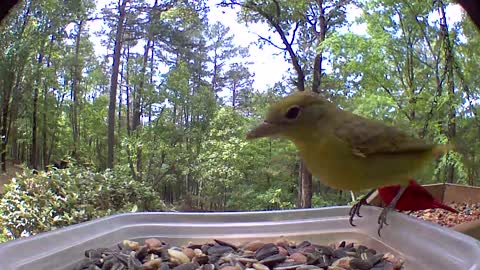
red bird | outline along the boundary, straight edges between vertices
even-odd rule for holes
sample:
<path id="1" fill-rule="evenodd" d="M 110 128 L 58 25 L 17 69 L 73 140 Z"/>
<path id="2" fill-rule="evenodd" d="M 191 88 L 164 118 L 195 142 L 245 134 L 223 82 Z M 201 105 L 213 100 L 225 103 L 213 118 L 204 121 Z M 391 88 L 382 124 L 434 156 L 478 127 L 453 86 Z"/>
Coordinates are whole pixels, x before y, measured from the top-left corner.
<path id="1" fill-rule="evenodd" d="M 414 180 L 410 180 L 407 188 L 397 203 L 395 209 L 402 211 L 414 211 L 437 208 L 445 209 L 445 210 L 453 212 L 458 213 L 458 211 L 446 205 L 441 203 L 438 199 L 434 198 L 424 187 L 420 185 Z M 393 185 L 395 186 L 390 186 L 379 188 L 378 191 L 379 196 L 384 203 L 388 205 L 393 199 L 397 193 L 400 189 L 400 185 Z"/>

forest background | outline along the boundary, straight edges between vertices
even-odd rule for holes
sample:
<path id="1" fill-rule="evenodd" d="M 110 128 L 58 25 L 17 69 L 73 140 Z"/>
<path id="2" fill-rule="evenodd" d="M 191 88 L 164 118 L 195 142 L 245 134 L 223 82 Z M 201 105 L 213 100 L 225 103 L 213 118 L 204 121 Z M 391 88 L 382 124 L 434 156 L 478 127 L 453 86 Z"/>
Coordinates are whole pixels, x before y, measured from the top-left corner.
<path id="1" fill-rule="evenodd" d="M 351 194 L 331 189 L 322 185 L 307 172 L 290 142 L 281 140 L 245 141 L 246 131 L 261 119 L 268 104 L 293 91 L 311 90 L 319 93 L 348 110 L 398 126 L 431 142 L 441 143 L 454 142 L 458 149 L 432 164 L 416 179 L 422 183 L 455 183 L 479 185 L 478 156 L 480 124 L 478 115 L 480 34 L 458 5 L 446 1 L 312 0 L 218 0 L 214 1 L 146 0 L 90 1 L 24 0 L 2 24 L 0 30 L 0 157 L 3 184 L 0 206 L 0 242 L 120 212 L 172 210 L 199 211 L 261 210 L 344 205 L 352 201 Z"/>

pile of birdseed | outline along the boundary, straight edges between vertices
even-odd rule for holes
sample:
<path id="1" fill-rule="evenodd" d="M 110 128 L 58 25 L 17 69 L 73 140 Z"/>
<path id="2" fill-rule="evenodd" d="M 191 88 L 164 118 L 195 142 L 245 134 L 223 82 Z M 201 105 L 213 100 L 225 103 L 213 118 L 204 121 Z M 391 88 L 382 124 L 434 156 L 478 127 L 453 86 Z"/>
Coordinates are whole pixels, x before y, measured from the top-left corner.
<path id="1" fill-rule="evenodd" d="M 454 213 L 441 209 L 430 209 L 418 211 L 413 212 L 412 215 L 419 218 L 424 220 L 433 222 L 446 227 L 452 227 L 461 224 L 466 223 L 480 219 L 480 203 L 452 203 L 448 205 L 456 210 L 460 213 Z"/>
<path id="2" fill-rule="evenodd" d="M 74 266 L 73 270 L 223 270 L 362 270 L 398 270 L 403 269 L 404 261 L 390 253 L 382 254 L 373 249 L 352 243 L 341 242 L 328 245 L 321 245 L 313 244 L 308 241 L 297 243 L 284 238 L 280 238 L 272 242 L 264 242 L 256 240 L 238 246 L 218 239 L 202 244 L 191 244 L 180 247 L 175 246 L 156 238 L 150 238 L 141 243 L 129 240 L 125 240 L 116 247 L 111 249 L 107 248 L 92 249 L 85 251 L 85 258 Z"/>

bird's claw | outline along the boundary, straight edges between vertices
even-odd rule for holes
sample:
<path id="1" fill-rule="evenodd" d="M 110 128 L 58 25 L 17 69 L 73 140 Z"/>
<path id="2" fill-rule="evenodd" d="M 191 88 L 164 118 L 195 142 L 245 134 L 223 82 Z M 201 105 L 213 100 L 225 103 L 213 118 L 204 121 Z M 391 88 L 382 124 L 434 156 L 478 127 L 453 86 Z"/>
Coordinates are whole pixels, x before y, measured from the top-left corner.
<path id="1" fill-rule="evenodd" d="M 362 217 L 360 214 L 360 210 L 361 206 L 367 204 L 367 202 L 366 197 L 363 197 L 360 201 L 353 205 L 350 210 L 349 213 L 349 217 L 350 215 L 349 221 L 352 227 L 353 226 L 357 226 L 353 224 L 353 220 L 355 215 L 359 216 L 357 217 Z"/>
<path id="2" fill-rule="evenodd" d="M 384 208 L 383 209 L 380 215 L 379 214 L 378 223 L 379 224 L 378 233 L 379 237 L 381 237 L 381 236 L 380 232 L 384 225 L 390 225 L 387 222 L 387 218 L 388 212 L 390 212 L 393 208 L 390 206 L 388 206 Z"/>

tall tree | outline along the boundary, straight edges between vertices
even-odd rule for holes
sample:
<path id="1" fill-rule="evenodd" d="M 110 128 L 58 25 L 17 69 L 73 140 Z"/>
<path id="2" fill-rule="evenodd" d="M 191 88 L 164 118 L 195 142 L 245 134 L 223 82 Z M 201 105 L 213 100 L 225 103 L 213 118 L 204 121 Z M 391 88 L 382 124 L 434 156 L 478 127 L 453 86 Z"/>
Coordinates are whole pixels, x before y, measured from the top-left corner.
<path id="1" fill-rule="evenodd" d="M 37 77 L 34 89 L 32 102 L 33 106 L 32 123 L 32 140 L 30 164 L 33 169 L 38 169 L 38 112 L 38 105 L 39 89 L 42 83 L 42 78 L 40 65 L 43 63 L 43 53 L 41 50 L 38 56 L 38 60 Z"/>
<path id="2" fill-rule="evenodd" d="M 234 36 L 230 32 L 230 28 L 225 26 L 219 22 L 209 26 L 206 34 L 208 41 L 207 49 L 210 51 L 210 60 L 213 64 L 211 78 L 212 91 L 216 96 L 225 86 L 225 81 L 228 77 L 223 75 L 228 66 L 228 61 L 232 61 L 233 58 L 238 57 L 246 58 L 248 55 L 247 49 L 234 44 L 233 40 Z"/>
<path id="3" fill-rule="evenodd" d="M 276 43 L 269 37 L 259 36 L 260 41 L 273 46 L 283 51 L 288 55 L 296 74 L 296 78 L 293 82 L 299 91 L 304 91 L 308 86 L 306 80 L 310 78 L 309 87 L 312 91 L 325 95 L 321 87 L 324 65 L 323 42 L 337 28 L 346 24 L 346 6 L 350 4 L 352 0 L 306 1 L 287 2 L 275 0 L 264 1 L 260 3 L 252 1 L 222 0 L 222 6 L 242 6 L 243 18 L 246 22 L 264 22 L 268 24 L 271 30 L 277 33 L 281 43 Z M 312 176 L 302 160 L 300 165 L 301 177 L 299 191 L 301 198 L 299 207 L 311 207 L 312 191 Z"/>
<path id="4" fill-rule="evenodd" d="M 6 166 L 7 146 L 10 136 L 9 136 L 11 124 L 10 123 L 14 120 L 10 111 L 16 111 L 18 107 L 10 105 L 18 99 L 16 99 L 20 94 L 19 86 L 26 66 L 28 62 L 28 56 L 30 52 L 25 48 L 29 46 L 22 43 L 25 38 L 24 34 L 30 21 L 31 3 L 27 2 L 17 18 L 13 19 L 13 25 L 10 32 L 7 29 L 3 36 L 6 42 L 4 45 L 4 51 L 9 51 L 0 58 L 2 60 L 0 66 L 2 70 L 1 83 L 3 89 L 2 92 L 2 104 L 1 102 L 2 114 L 0 119 L 1 125 L 1 131 L 0 135 L 2 139 L 0 151 L 1 151 L 2 172 L 6 172 L 7 168 Z M 10 39 L 11 44 L 7 44 Z"/>
<path id="5" fill-rule="evenodd" d="M 118 79 L 120 63 L 120 59 L 123 42 L 123 36 L 124 24 L 126 16 L 126 7 L 129 0 L 123 0 L 118 6 L 118 18 L 116 30 L 115 35 L 115 41 L 113 57 L 112 71 L 110 83 L 110 97 L 108 115 L 108 138 L 107 143 L 108 147 L 107 160 L 107 168 L 113 168 L 114 164 L 114 156 L 115 134 L 115 117 L 116 103 L 117 93 Z"/>
<path id="6" fill-rule="evenodd" d="M 229 65 L 229 70 L 226 71 L 224 76 L 226 81 L 225 86 L 231 94 L 231 103 L 232 107 L 236 110 L 246 110 L 249 105 L 249 101 L 251 92 L 251 89 L 253 89 L 253 76 L 250 72 L 247 66 L 246 66 L 241 63 L 233 63 Z"/>
<path id="7" fill-rule="evenodd" d="M 77 31 L 75 37 L 75 51 L 73 71 L 72 78 L 72 123 L 73 147 L 71 155 L 78 160 L 79 142 L 80 134 L 79 127 L 78 112 L 79 102 L 79 97 L 80 91 L 79 86 L 81 78 L 81 73 L 82 69 L 81 62 L 79 58 L 81 41 L 82 30 L 84 26 L 85 20 L 81 19 L 76 23 Z"/>
<path id="8" fill-rule="evenodd" d="M 448 102 L 448 107 L 447 128 L 446 135 L 449 141 L 455 141 L 457 130 L 456 120 L 457 116 L 456 90 L 454 74 L 454 50 L 451 38 L 451 34 L 448 26 L 446 12 L 446 4 L 441 0 L 437 0 L 436 2 L 440 16 L 440 37 L 443 38 L 442 43 L 443 43 L 445 67 L 446 83 Z M 455 163 L 450 161 L 446 168 L 446 177 L 445 181 L 449 183 L 454 183 L 455 179 Z"/>

